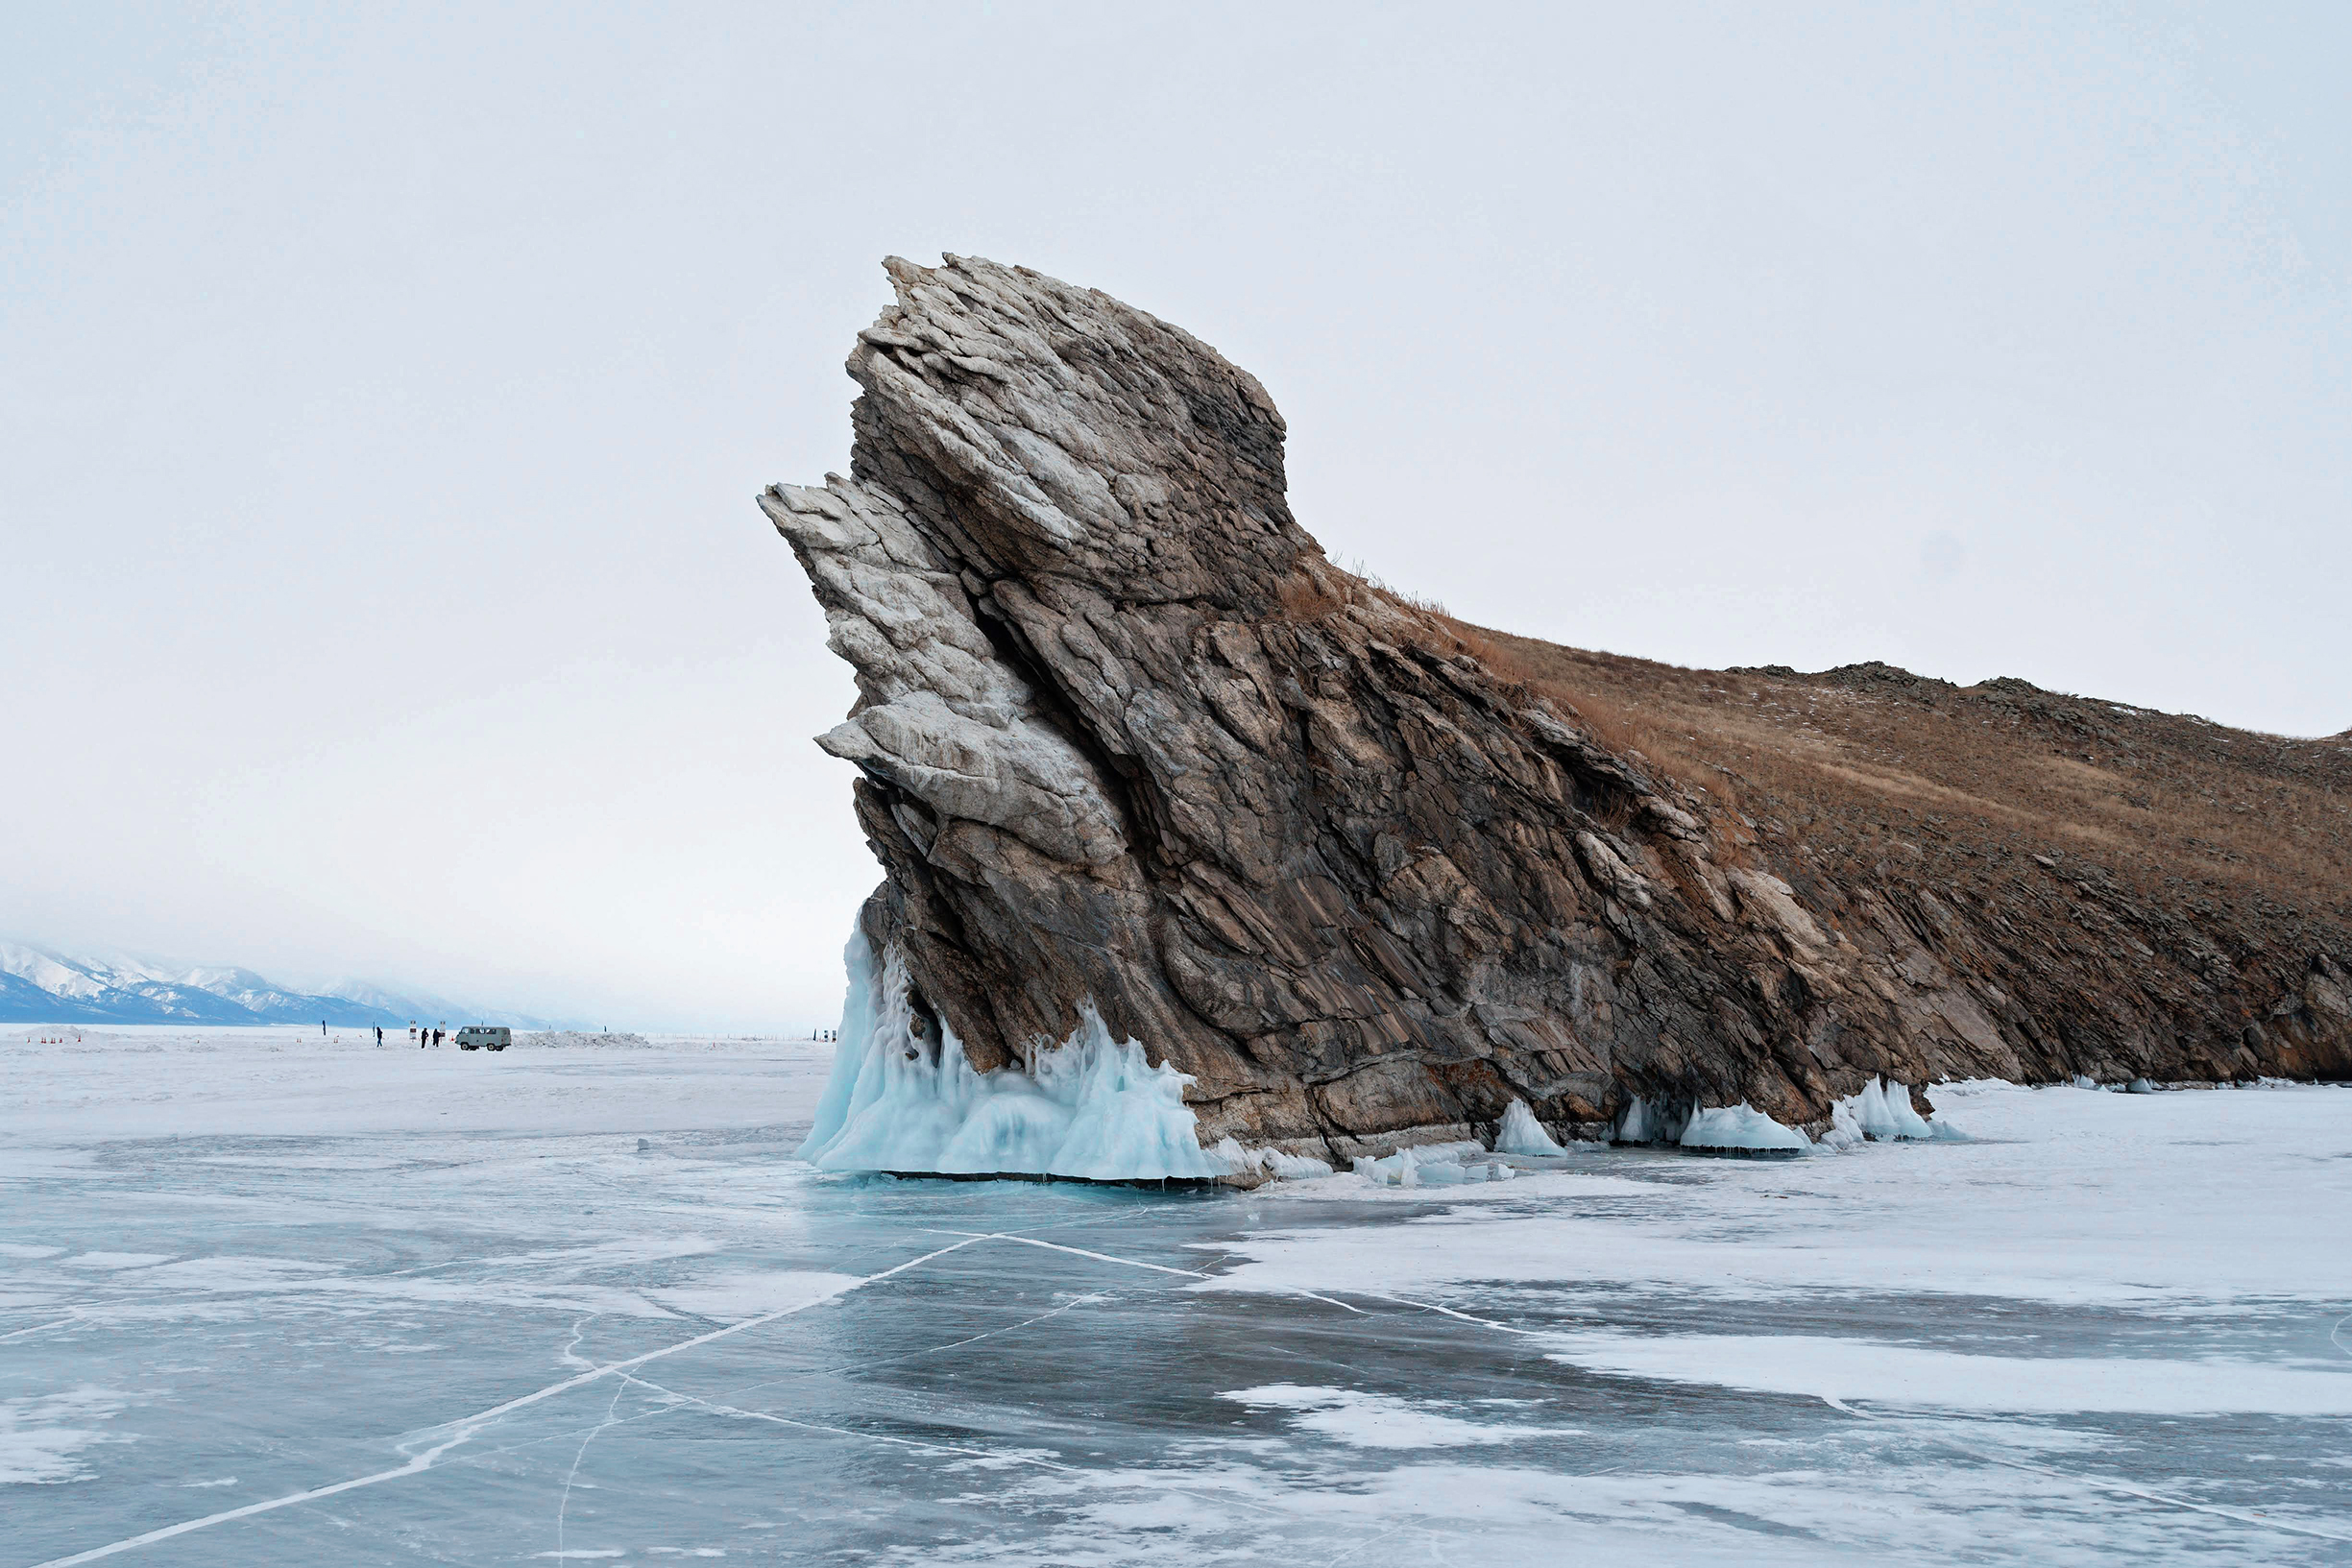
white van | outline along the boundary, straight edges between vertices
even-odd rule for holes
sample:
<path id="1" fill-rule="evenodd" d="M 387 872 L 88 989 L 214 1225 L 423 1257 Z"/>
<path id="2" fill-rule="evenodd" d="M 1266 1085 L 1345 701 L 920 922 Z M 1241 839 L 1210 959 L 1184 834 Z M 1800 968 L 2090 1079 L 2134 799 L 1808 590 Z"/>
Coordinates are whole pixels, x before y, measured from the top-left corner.
<path id="1" fill-rule="evenodd" d="M 495 1051 L 504 1050 L 511 1043 L 511 1030 L 508 1026 L 468 1025 L 457 1030 L 454 1039 L 460 1049 L 470 1050 L 483 1049 Z"/>

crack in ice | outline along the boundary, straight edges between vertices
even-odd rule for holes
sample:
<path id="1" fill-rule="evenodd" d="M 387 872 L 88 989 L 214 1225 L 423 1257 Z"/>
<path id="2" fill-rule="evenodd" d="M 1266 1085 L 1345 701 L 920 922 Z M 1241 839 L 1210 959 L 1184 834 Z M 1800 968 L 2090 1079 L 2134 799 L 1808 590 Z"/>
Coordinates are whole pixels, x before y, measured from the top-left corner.
<path id="1" fill-rule="evenodd" d="M 624 1371 L 609 1404 L 606 1420 L 589 1432 L 582 1439 L 567 1477 L 560 1496 L 556 1526 L 556 1555 L 558 1560 L 565 1560 L 565 1521 L 570 1492 L 572 1488 L 581 1462 L 589 1446 L 600 1433 L 618 1422 L 615 1419 L 618 1399 L 635 1379 Z"/>
<path id="2" fill-rule="evenodd" d="M 470 1440 L 481 1428 L 508 1414 L 602 1378 L 797 1314 L 913 1268 L 973 1243 L 963 1240 L 797 1304 L 738 1322 L 629 1359 L 600 1366 L 465 1417 L 425 1430 L 452 1430 L 452 1436 L 396 1467 L 182 1522 L 36 1564 L 32 1568 L 69 1568 L 216 1525 L 418 1474 L 432 1467 L 443 1454 Z"/>
<path id="3" fill-rule="evenodd" d="M 83 1320 L 79 1315 L 75 1315 L 0 1335 L 0 1343 L 35 1334 L 50 1329 L 79 1322 Z"/>

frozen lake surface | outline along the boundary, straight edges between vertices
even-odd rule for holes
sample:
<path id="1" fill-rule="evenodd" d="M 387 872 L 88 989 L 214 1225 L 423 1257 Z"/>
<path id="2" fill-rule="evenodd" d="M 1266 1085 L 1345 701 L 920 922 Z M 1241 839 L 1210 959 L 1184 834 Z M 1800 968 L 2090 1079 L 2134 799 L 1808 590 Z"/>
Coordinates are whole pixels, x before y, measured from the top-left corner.
<path id="1" fill-rule="evenodd" d="M 2352 1090 L 2284 1087 L 2147 1096 L 1964 1085 L 1931 1092 L 1972 1144 L 1885 1145 L 1772 1164 L 1588 1150 L 1564 1170 L 1440 1194 L 1372 1187 L 1351 1176 L 1212 1196 L 821 1175 L 794 1158 L 831 1048 L 767 1040 L 476 1054 L 321 1041 L 316 1034 L 135 1034 L 39 1046 L 0 1039 L 0 1567 L 88 1560 L 179 1564 L 673 1562 L 1491 1564 L 1525 1562 L 2352 1563 Z"/>

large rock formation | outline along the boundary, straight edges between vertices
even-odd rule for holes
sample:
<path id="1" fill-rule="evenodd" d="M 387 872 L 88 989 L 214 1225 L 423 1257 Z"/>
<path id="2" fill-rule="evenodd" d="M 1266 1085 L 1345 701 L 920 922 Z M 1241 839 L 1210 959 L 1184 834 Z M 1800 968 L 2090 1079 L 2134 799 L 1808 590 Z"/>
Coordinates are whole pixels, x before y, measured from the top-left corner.
<path id="1" fill-rule="evenodd" d="M 902 955 L 917 1018 L 944 1019 L 983 1072 L 1067 1037 L 1089 1000 L 1111 1027 L 1191 1074 L 1201 1136 L 1343 1155 L 1488 1128 L 1519 1098 L 1560 1133 L 1598 1136 L 1635 1094 L 1711 1106 L 1746 1101 L 1789 1124 L 1816 1123 L 1876 1073 L 1915 1084 L 1940 1075 L 2213 1077 L 2352 1073 L 2352 940 L 2324 921 L 2254 972 L 2141 941 L 2148 976 L 2110 997 L 2118 978 L 2073 943 L 2020 951 L 2000 937 L 2005 917 L 1887 874 L 1832 886 L 1694 780 L 1677 782 L 1463 626 L 1331 567 L 1286 505 L 1282 419 L 1259 383 L 1187 333 L 1106 297 L 1020 269 L 952 256 L 937 270 L 886 262 L 898 298 L 855 347 L 852 476 L 760 498 L 807 571 L 861 694 L 849 719 L 818 743 L 861 767 L 856 810 L 887 877 L 861 915 L 869 937 Z"/>

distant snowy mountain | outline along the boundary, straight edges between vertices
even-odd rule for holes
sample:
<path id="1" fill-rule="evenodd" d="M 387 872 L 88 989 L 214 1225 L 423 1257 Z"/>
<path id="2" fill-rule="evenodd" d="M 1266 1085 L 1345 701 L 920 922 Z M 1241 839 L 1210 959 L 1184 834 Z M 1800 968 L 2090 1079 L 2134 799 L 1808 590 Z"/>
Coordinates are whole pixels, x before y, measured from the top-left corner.
<path id="1" fill-rule="evenodd" d="M 318 994 L 279 986 L 253 971 L 233 966 L 187 966 L 131 956 L 71 956 L 26 944 L 0 941 L 0 1022 L 239 1025 L 322 1022 L 347 1026 L 405 1025 L 412 1021 L 489 1022 L 534 1028 L 549 1026 L 549 1021 L 531 1016 L 481 1009 L 431 996 L 403 996 L 362 981 L 342 981 Z"/>
<path id="2" fill-rule="evenodd" d="M 306 1001 L 332 1000 L 355 1006 L 399 1014 L 402 1020 L 459 1020 L 534 1029 L 565 1027 L 567 1023 L 536 1015 L 497 1009 L 483 1009 L 472 1003 L 424 993 L 395 994 L 365 980 L 342 979 L 327 986 Z"/>

